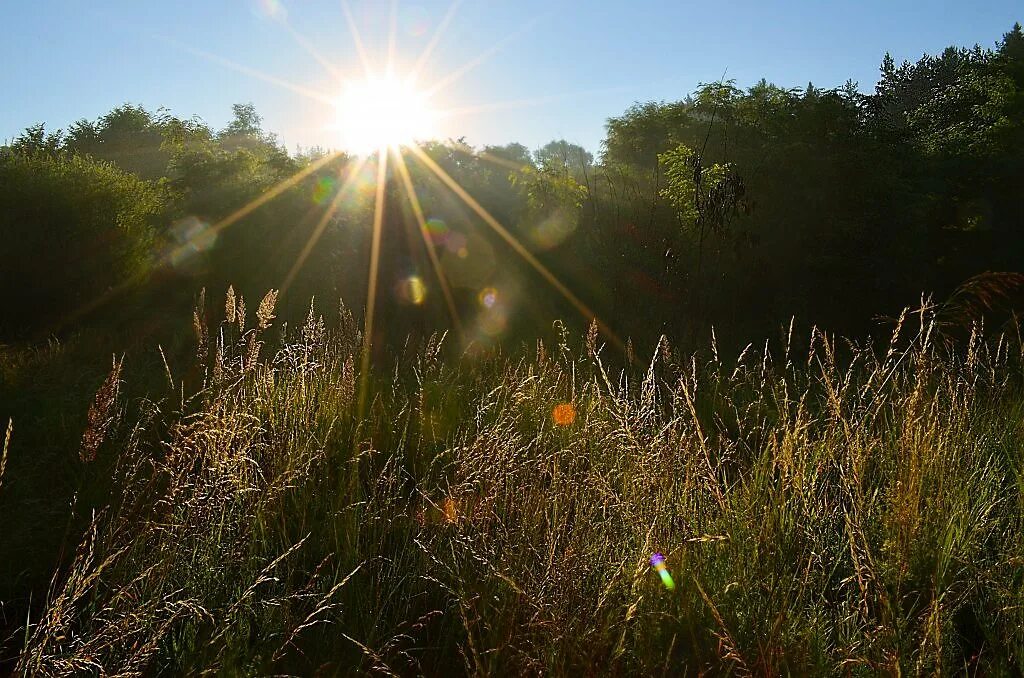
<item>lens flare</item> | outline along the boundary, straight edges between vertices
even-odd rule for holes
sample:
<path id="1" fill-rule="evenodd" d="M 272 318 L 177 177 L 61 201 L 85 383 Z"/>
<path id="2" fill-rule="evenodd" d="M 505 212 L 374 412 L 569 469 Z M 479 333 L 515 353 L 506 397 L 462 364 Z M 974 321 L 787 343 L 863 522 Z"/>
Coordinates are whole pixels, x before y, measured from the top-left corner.
<path id="1" fill-rule="evenodd" d="M 317 177 L 313 188 L 305 190 L 305 198 L 328 207 L 287 278 L 285 288 L 328 223 L 343 194 L 358 198 L 374 196 L 373 221 L 365 327 L 366 347 L 372 342 L 387 180 L 387 158 L 393 151 L 399 160 L 405 150 L 446 187 L 586 318 L 595 321 L 620 349 L 625 345 L 525 246 L 415 142 L 419 139 L 437 138 L 434 124 L 459 109 L 440 110 L 431 98 L 481 65 L 540 19 L 492 44 L 482 53 L 431 84 L 418 80 L 462 0 L 452 0 L 448 11 L 436 24 L 422 8 L 413 6 L 400 10 L 398 1 L 390 3 L 390 13 L 375 11 L 381 3 L 359 3 L 360 18 L 353 15 L 349 0 L 340 0 L 353 45 L 363 68 L 363 76 L 351 78 L 326 60 L 287 22 L 287 13 L 281 0 L 247 0 L 280 23 L 309 54 L 340 82 L 342 91 L 319 92 L 184 45 L 185 50 L 335 108 L 339 145 L 363 161 L 375 156 L 377 163 L 361 162 L 348 180 Z M 421 208 L 414 207 L 427 248 L 438 245 L 431 257 L 441 291 L 452 309 L 450 287 L 472 290 L 470 299 L 485 288 L 478 300 L 482 307 L 477 317 L 480 335 L 505 333 L 509 318 L 508 291 L 488 293 L 486 285 L 494 280 L 499 261 L 490 242 L 459 223 L 465 233 L 453 231 L 441 220 L 424 221 Z M 206 257 L 192 256 L 210 247 L 217 234 L 295 186 L 334 159 L 347 155 L 339 150 L 314 161 L 220 221 L 181 238 L 179 247 L 166 253 L 171 265 L 195 265 Z M 536 249 L 552 249 L 565 240 L 575 227 L 574 220 L 558 216 L 521 235 Z M 357 25 L 380 26 L 388 17 L 387 63 L 372 64 Z M 433 33 L 412 69 L 398 75 L 395 53 L 400 39 L 424 37 L 431 28 Z M 411 305 L 424 304 L 428 286 L 414 274 L 395 284 L 395 294 Z M 364 411 L 370 352 L 363 350 L 358 412 Z M 124 284 L 83 308 L 77 315 L 124 291 Z M 458 326 L 458 313 L 451 312 Z"/>
<path id="2" fill-rule="evenodd" d="M 660 553 L 654 553 L 651 557 L 649 562 L 658 574 L 667 590 L 671 591 L 675 589 L 675 584 L 666 566 L 664 556 Z"/>
<path id="3" fill-rule="evenodd" d="M 425 8 L 415 5 L 403 9 L 401 17 L 401 21 L 403 32 L 410 37 L 417 38 L 424 36 L 430 28 L 430 17 Z"/>
<path id="4" fill-rule="evenodd" d="M 313 189 L 312 196 L 313 202 L 319 205 L 324 203 L 334 192 L 336 186 L 336 182 L 332 177 L 327 176 L 319 178 Z"/>
<path id="5" fill-rule="evenodd" d="M 552 249 L 563 242 L 576 230 L 577 224 L 576 216 L 564 210 L 558 210 L 546 219 L 529 230 L 528 235 L 531 242 L 538 248 L 544 250 Z"/>
<path id="6" fill-rule="evenodd" d="M 195 216 L 189 216 L 174 222 L 168 230 L 168 234 L 173 242 L 166 255 L 167 262 L 176 269 L 187 269 L 197 265 L 197 256 L 211 249 L 217 241 L 217 233 L 208 223 Z"/>
<path id="7" fill-rule="evenodd" d="M 454 524 L 458 522 L 459 516 L 458 506 L 453 498 L 446 498 L 442 506 L 442 512 L 445 522 L 449 524 Z"/>
<path id="8" fill-rule="evenodd" d="M 431 218 L 425 221 L 426 230 L 432 241 L 436 244 L 444 244 L 448 237 L 450 232 L 447 225 L 442 219 L 436 218 Z"/>
<path id="9" fill-rule="evenodd" d="M 556 425 L 563 426 L 569 426 L 575 421 L 576 413 L 574 406 L 570 403 L 560 403 L 554 407 L 552 414 L 552 418 Z"/>
<path id="10" fill-rule="evenodd" d="M 487 286 L 493 279 L 498 269 L 498 258 L 493 248 L 483 236 L 472 232 L 467 236 L 453 231 L 445 243 L 441 258 L 441 264 L 453 287 L 469 288 L 475 291 Z"/>
<path id="11" fill-rule="evenodd" d="M 499 307 L 484 311 L 478 318 L 478 325 L 479 329 L 482 333 L 491 337 L 496 337 L 502 334 L 506 331 L 508 324 L 508 316 L 505 310 Z"/>
<path id="12" fill-rule="evenodd" d="M 449 252 L 456 253 L 466 249 L 467 241 L 466 237 L 461 233 L 455 231 L 451 231 L 446 233 L 443 239 L 443 243 L 445 247 Z"/>
<path id="13" fill-rule="evenodd" d="M 287 12 L 284 6 L 277 0 L 259 0 L 258 5 L 260 11 L 266 16 L 272 19 L 283 20 L 287 18 Z"/>
<path id="14" fill-rule="evenodd" d="M 396 287 L 396 294 L 402 302 L 413 305 L 422 305 L 426 299 L 427 295 L 427 288 L 425 283 L 419 276 L 413 275 L 401 280 Z"/>
<path id="15" fill-rule="evenodd" d="M 496 289 L 492 287 L 482 289 L 478 296 L 478 302 L 487 309 L 493 308 L 497 304 L 498 298 L 498 293 Z"/>

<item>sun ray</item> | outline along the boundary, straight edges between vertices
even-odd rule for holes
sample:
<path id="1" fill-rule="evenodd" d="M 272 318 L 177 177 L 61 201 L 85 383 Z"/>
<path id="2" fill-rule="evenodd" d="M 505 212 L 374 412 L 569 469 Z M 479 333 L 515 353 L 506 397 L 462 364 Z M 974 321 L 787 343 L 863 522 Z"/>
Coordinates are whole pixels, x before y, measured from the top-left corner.
<path id="1" fill-rule="evenodd" d="M 284 294 L 292 283 L 314 247 L 319 240 L 331 219 L 355 182 L 358 174 L 366 163 L 367 158 L 360 158 L 353 163 L 344 182 L 315 228 L 309 239 L 300 253 L 281 286 L 280 293 Z"/>
<path id="2" fill-rule="evenodd" d="M 364 325 L 363 348 L 361 360 L 358 412 L 359 419 L 362 419 L 365 409 L 368 392 L 368 383 L 371 348 L 373 339 L 373 328 L 378 278 L 381 235 L 383 224 L 388 153 L 387 148 L 382 146 L 377 152 L 377 178 L 368 282 L 367 298 Z"/>
<path id="3" fill-rule="evenodd" d="M 386 73 L 387 77 L 392 77 L 394 72 L 397 35 L 398 11 L 398 0 L 391 0 L 389 16 L 389 25 L 386 62 Z"/>
<path id="4" fill-rule="evenodd" d="M 308 39 L 294 28 L 286 16 L 277 20 L 298 44 L 319 64 L 339 82 L 343 82 L 345 77 L 341 70 L 319 53 L 308 40 Z"/>
<path id="5" fill-rule="evenodd" d="M 555 95 L 550 97 L 511 100 L 444 109 L 440 109 L 437 113 L 439 118 L 451 118 L 470 115 L 535 106 L 557 100 L 561 96 Z"/>
<path id="6" fill-rule="evenodd" d="M 484 152 L 479 152 L 476 157 L 498 166 L 506 168 L 516 172 L 522 172 L 525 167 L 530 167 L 523 163 L 519 163 Z"/>
<path id="7" fill-rule="evenodd" d="M 408 170 L 400 149 L 395 149 L 395 165 L 401 177 L 407 197 L 411 206 L 427 251 L 432 267 L 433 267 L 452 320 L 455 326 L 461 342 L 464 338 L 464 330 L 446 277 L 442 268 L 426 224 L 426 220 Z"/>
<path id="8" fill-rule="evenodd" d="M 316 101 L 330 105 L 334 105 L 334 100 L 326 94 L 262 72 L 201 49 L 170 39 L 164 38 L 167 42 L 187 52 L 241 73 L 291 91 Z"/>
<path id="9" fill-rule="evenodd" d="M 414 81 L 419 77 L 420 72 L 426 65 L 430 57 L 457 11 L 463 0 L 453 0 L 444 16 L 438 25 L 431 39 L 426 46 L 410 72 L 410 79 Z"/>
<path id="10" fill-rule="evenodd" d="M 588 320 L 596 322 L 599 328 L 620 350 L 624 350 L 625 345 L 612 330 L 599 319 L 593 311 L 570 290 L 484 208 L 459 184 L 432 159 L 418 147 L 410 146 L 409 150 L 469 207 L 503 239 Z"/>
<path id="11" fill-rule="evenodd" d="M 635 89 L 632 85 L 606 88 L 589 89 L 544 96 L 495 102 L 437 110 L 438 117 L 452 117 L 461 116 L 542 105 L 590 95 L 623 93 Z"/>
<path id="12" fill-rule="evenodd" d="M 367 379 L 374 331 L 389 152 L 395 152 L 395 168 L 399 174 L 453 322 L 461 336 L 464 330 L 449 284 L 442 268 L 402 151 L 403 145 L 474 212 L 565 299 L 586 318 L 596 323 L 617 347 L 624 347 L 620 339 L 597 318 L 595 313 L 563 283 L 528 249 L 459 184 L 414 143 L 388 143 L 377 148 L 377 179 L 364 325 L 364 340 L 359 405 L 361 413 L 365 407 Z M 369 154 L 353 166 L 352 171 L 316 225 L 282 284 L 282 290 L 291 285 L 339 207 L 353 179 L 365 164 Z M 534 19 L 435 82 L 421 95 L 426 99 L 447 88 L 496 54 L 539 22 L 543 15 Z M 214 235 L 259 208 L 334 158 L 337 154 L 325 157 L 267 191 L 212 226 L 210 230 Z M 202 50 L 184 46 L 187 51 L 319 101 L 335 104 L 334 100 L 318 92 L 241 65 Z M 450 117 L 497 110 L 533 106 L 590 93 L 582 92 L 448 109 L 441 114 Z M 453 0 L 412 70 L 408 80 L 412 81 L 425 66 L 463 0 Z M 348 0 L 341 0 L 342 9 L 357 53 L 368 81 L 372 79 L 373 69 Z M 343 74 L 319 54 L 307 39 L 292 27 L 285 16 L 277 20 L 299 45 L 338 80 L 345 82 Z M 398 0 L 390 0 L 389 24 L 385 74 L 391 77 L 395 68 L 397 42 Z M 521 165 L 483 152 L 480 157 L 488 162 L 514 170 L 522 169 Z"/>
<path id="13" fill-rule="evenodd" d="M 511 42 L 530 30 L 539 22 L 541 17 L 536 17 L 518 30 L 508 35 L 477 56 L 442 78 L 429 87 L 423 94 L 428 99 L 460 79 L 468 73 L 488 60 Z"/>
<path id="14" fill-rule="evenodd" d="M 348 0 L 341 0 L 342 7 L 351 36 L 359 58 L 362 64 L 366 78 L 371 78 L 373 73 L 372 66 L 351 10 Z"/>
<path id="15" fill-rule="evenodd" d="M 311 174 L 341 155 L 341 153 L 334 152 L 328 154 L 312 163 L 287 179 L 283 180 L 231 214 L 212 225 L 211 232 L 215 234 L 228 227 L 297 184 Z"/>
<path id="16" fill-rule="evenodd" d="M 342 154 L 332 153 L 317 160 L 290 177 L 280 182 L 231 214 L 210 226 L 208 233 L 214 236 L 295 185 L 314 172 Z M 133 276 L 71 312 L 56 325 L 55 330 L 65 327 L 70 323 L 98 308 L 135 286 L 143 282 L 150 274 L 152 270 L 146 270 Z"/>

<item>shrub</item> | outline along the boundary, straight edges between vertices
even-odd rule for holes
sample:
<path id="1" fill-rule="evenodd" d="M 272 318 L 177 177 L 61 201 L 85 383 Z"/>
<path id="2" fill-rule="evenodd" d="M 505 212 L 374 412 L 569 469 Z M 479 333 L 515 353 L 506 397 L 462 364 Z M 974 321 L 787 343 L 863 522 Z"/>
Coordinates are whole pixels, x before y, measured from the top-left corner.
<path id="1" fill-rule="evenodd" d="M 0 267 L 0 289 L 5 291 L 4 312 L 0 322 L 0 332 L 9 333 L 45 329 L 61 319 L 82 314 L 109 291 L 131 285 L 147 272 L 152 263 L 156 232 L 154 225 L 167 203 L 163 186 L 142 180 L 107 163 L 73 155 L 7 151 L 0 153 L 0 232 L 4 264 Z"/>

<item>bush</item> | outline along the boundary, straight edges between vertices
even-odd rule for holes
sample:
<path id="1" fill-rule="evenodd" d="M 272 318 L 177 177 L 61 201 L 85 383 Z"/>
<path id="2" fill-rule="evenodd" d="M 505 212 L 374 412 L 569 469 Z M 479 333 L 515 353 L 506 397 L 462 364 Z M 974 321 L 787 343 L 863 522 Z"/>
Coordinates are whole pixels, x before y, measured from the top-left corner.
<path id="1" fill-rule="evenodd" d="M 159 184 L 144 181 L 107 163 L 73 155 L 0 151 L 0 232 L 3 236 L 3 264 L 0 268 L 0 289 L 6 291 L 0 333 L 24 333 L 46 329 L 62 319 L 80 315 L 111 290 L 131 285 L 148 271 L 152 263 L 156 233 L 153 225 L 164 210 L 166 190 Z"/>

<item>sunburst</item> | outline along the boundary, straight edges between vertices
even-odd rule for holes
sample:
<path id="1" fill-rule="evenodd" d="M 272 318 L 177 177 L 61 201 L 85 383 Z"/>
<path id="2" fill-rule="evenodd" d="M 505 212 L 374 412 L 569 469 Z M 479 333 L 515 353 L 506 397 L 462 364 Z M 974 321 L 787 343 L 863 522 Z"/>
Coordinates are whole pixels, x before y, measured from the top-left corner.
<path id="1" fill-rule="evenodd" d="M 377 302 L 379 262 L 383 231 L 388 161 L 390 157 L 420 231 L 429 260 L 456 331 L 462 336 L 462 323 L 447 280 L 436 253 L 404 155 L 406 151 L 422 167 L 430 172 L 474 213 L 586 319 L 595 323 L 619 349 L 624 345 L 608 327 L 597 319 L 593 311 L 530 252 L 518 239 L 417 145 L 435 136 L 440 118 L 543 103 L 553 97 L 494 103 L 448 110 L 434 106 L 437 96 L 529 28 L 532 22 L 433 82 L 420 86 L 419 77 L 462 1 L 454 0 L 421 54 L 407 73 L 399 75 L 395 68 L 397 0 L 392 0 L 386 64 L 375 64 L 369 56 L 347 1 L 342 0 L 342 9 L 360 64 L 347 70 L 330 63 L 288 22 L 287 13 L 275 1 L 276 12 L 269 13 L 341 86 L 337 93 L 315 91 L 198 50 L 189 50 L 217 63 L 292 91 L 319 103 L 333 106 L 338 139 L 346 153 L 359 156 L 344 183 L 320 219 L 281 288 L 285 288 L 292 282 L 367 160 L 376 160 L 376 183 L 362 362 L 363 383 L 360 389 L 360 412 L 365 408 L 366 384 Z M 341 155 L 335 152 L 313 163 L 213 226 L 214 231 L 227 227 Z M 360 74 L 354 77 L 346 74 L 353 71 Z M 483 159 L 501 162 L 483 155 Z"/>
<path id="2" fill-rule="evenodd" d="M 342 146 L 350 152 L 362 156 L 374 153 L 383 148 L 391 150 L 398 149 L 435 136 L 438 113 L 433 110 L 425 93 L 419 91 L 411 77 L 398 78 L 394 74 L 346 82 L 336 104 L 336 126 Z"/>

